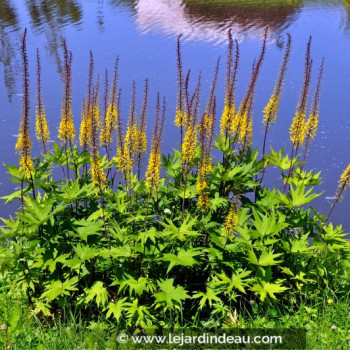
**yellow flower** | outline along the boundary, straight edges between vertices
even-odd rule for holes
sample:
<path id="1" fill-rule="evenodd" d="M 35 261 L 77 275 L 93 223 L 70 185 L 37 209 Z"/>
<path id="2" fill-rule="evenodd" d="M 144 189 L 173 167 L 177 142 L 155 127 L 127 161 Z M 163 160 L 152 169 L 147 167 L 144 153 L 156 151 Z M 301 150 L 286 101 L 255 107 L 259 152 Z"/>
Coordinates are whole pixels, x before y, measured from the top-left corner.
<path id="1" fill-rule="evenodd" d="M 275 94 L 273 94 L 270 99 L 267 105 L 265 106 L 264 111 L 263 123 L 271 125 L 272 124 L 276 122 L 278 109 L 280 100 L 280 96 Z"/>
<path id="2" fill-rule="evenodd" d="M 71 71 L 72 57 L 72 53 L 68 51 L 65 40 L 63 41 L 64 55 L 64 73 L 63 77 L 64 85 L 64 90 L 62 102 L 61 113 L 61 119 L 58 132 L 58 138 L 66 143 L 67 142 L 73 142 L 75 137 L 75 129 L 73 121 L 72 107 L 71 84 Z"/>
<path id="3" fill-rule="evenodd" d="M 231 232 L 235 230 L 238 224 L 238 207 L 236 203 L 234 202 L 232 202 L 231 207 L 225 220 L 224 226 L 228 232 Z"/>
<path id="4" fill-rule="evenodd" d="M 147 188 L 157 188 L 159 184 L 160 175 L 161 161 L 161 157 L 160 153 L 155 152 L 157 151 L 152 150 L 150 154 L 149 159 L 148 165 L 145 177 L 146 177 L 146 184 Z"/>
<path id="5" fill-rule="evenodd" d="M 220 131 L 221 135 L 224 135 L 226 132 L 230 133 L 230 131 L 235 127 L 231 127 L 235 120 L 235 106 L 228 107 L 230 106 L 226 105 L 225 106 L 222 115 L 220 123 Z"/>
<path id="6" fill-rule="evenodd" d="M 328 304 L 332 304 L 333 302 L 333 300 L 332 299 L 328 299 L 327 302 Z"/>
<path id="7" fill-rule="evenodd" d="M 127 146 L 127 145 L 124 144 L 122 149 L 120 146 L 117 150 L 117 157 L 115 158 L 115 162 L 116 160 L 118 170 L 122 172 L 128 172 L 132 170 L 132 160 L 130 156 L 130 152 Z"/>
<path id="8" fill-rule="evenodd" d="M 80 131 L 79 136 L 80 146 L 84 148 L 84 149 L 88 148 L 86 146 L 91 144 L 92 129 L 92 120 L 90 117 L 90 112 L 89 114 L 87 103 L 84 101 L 81 124 L 80 125 Z"/>
<path id="9" fill-rule="evenodd" d="M 187 116 L 186 112 L 179 109 L 178 109 L 176 113 L 175 120 L 175 125 L 179 127 L 182 126 L 182 127 L 186 125 Z"/>
<path id="10" fill-rule="evenodd" d="M 290 129 L 290 139 L 293 144 L 294 149 L 298 146 L 303 144 L 305 139 L 305 118 L 306 116 L 304 112 L 298 110 L 296 113 L 291 126 Z"/>
<path id="11" fill-rule="evenodd" d="M 102 129 L 101 128 L 100 138 L 100 142 L 101 146 L 112 143 L 113 139 L 113 130 L 117 128 L 118 118 L 118 113 L 117 104 L 115 103 L 110 103 L 108 107 L 105 122 Z"/>
<path id="12" fill-rule="evenodd" d="M 195 126 L 189 125 L 186 130 L 184 140 L 182 146 L 182 160 L 184 164 L 191 164 L 196 155 L 197 146 L 198 142 L 198 130 L 197 126 Z"/>
<path id="13" fill-rule="evenodd" d="M 46 143 L 49 141 L 50 137 L 48 126 L 45 113 L 39 114 L 37 111 L 36 116 L 36 136 L 38 140 L 43 142 Z"/>
<path id="14" fill-rule="evenodd" d="M 104 189 L 103 188 L 107 182 L 106 177 L 106 176 L 103 169 L 101 164 L 101 160 L 99 156 L 96 157 L 96 158 L 92 160 L 91 167 L 91 174 L 92 182 L 96 188 Z"/>

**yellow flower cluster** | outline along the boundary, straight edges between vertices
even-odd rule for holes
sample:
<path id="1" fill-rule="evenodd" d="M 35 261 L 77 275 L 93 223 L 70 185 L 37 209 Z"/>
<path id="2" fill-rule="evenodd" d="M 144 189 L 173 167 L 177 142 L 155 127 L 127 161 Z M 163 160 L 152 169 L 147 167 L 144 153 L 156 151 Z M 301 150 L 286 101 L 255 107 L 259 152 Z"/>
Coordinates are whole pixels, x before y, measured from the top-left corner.
<path id="1" fill-rule="evenodd" d="M 314 140 L 315 138 L 318 126 L 318 121 L 319 115 L 318 113 L 316 114 L 310 114 L 310 115 L 305 125 L 305 133 L 306 133 L 305 137 Z"/>
<path id="2" fill-rule="evenodd" d="M 135 149 L 136 147 L 136 152 L 141 156 L 142 156 L 146 153 L 147 149 L 147 136 L 145 131 L 140 128 L 138 128 L 137 133 L 136 144 Z"/>
<path id="3" fill-rule="evenodd" d="M 40 115 L 37 110 L 36 115 L 36 136 L 38 140 L 38 141 L 46 143 L 49 142 L 50 137 L 48 125 L 46 117 L 45 112 L 42 112 Z"/>
<path id="4" fill-rule="evenodd" d="M 80 131 L 79 136 L 80 146 L 86 149 L 87 145 L 90 145 L 91 141 L 92 125 L 92 121 L 89 115 L 89 112 L 88 107 L 86 103 L 84 103 L 80 127 Z"/>
<path id="5" fill-rule="evenodd" d="M 263 119 L 263 123 L 270 125 L 276 122 L 278 109 L 280 100 L 280 96 L 273 93 L 268 103 L 265 107 L 263 112 L 264 114 Z"/>
<path id="6" fill-rule="evenodd" d="M 75 129 L 73 121 L 73 117 L 71 107 L 69 107 L 67 111 L 65 108 L 62 108 L 60 126 L 59 124 L 58 138 L 63 141 L 73 142 L 75 137 Z"/>
<path id="7" fill-rule="evenodd" d="M 32 145 L 31 140 L 29 134 L 25 130 L 22 123 L 21 122 L 20 130 L 16 144 L 15 148 L 17 152 L 17 153 L 21 155 L 19 163 L 20 163 L 20 169 L 24 176 L 25 177 L 29 177 L 32 175 L 33 171 L 33 162 L 31 156 L 31 151 Z"/>
<path id="8" fill-rule="evenodd" d="M 107 181 L 106 176 L 104 172 L 101 164 L 101 160 L 99 156 L 92 160 L 91 165 L 91 174 L 92 182 L 96 188 L 104 188 L 105 185 Z"/>
<path id="9" fill-rule="evenodd" d="M 147 188 L 151 189 L 153 188 L 157 188 L 159 184 L 160 176 L 161 161 L 161 157 L 160 153 L 155 150 L 157 149 L 153 149 L 150 154 L 147 171 L 145 176 L 146 180 L 146 184 Z"/>
<path id="10" fill-rule="evenodd" d="M 197 125 L 193 126 L 189 125 L 186 130 L 184 140 L 182 146 L 182 160 L 184 164 L 191 164 L 196 155 L 197 146 L 198 142 L 198 129 Z"/>
<path id="11" fill-rule="evenodd" d="M 19 162 L 20 166 L 20 170 L 26 178 L 29 177 L 33 174 L 33 168 L 34 170 L 33 163 L 33 162 L 30 154 L 23 154 L 21 157 Z"/>
<path id="12" fill-rule="evenodd" d="M 296 113 L 291 126 L 290 129 L 290 139 L 293 144 L 293 147 L 296 148 L 304 143 L 305 139 L 305 120 L 306 116 L 304 112 L 298 110 Z"/>
<path id="13" fill-rule="evenodd" d="M 235 119 L 235 107 L 234 105 L 230 107 L 228 104 L 225 104 L 220 123 L 220 131 L 221 135 L 223 135 L 227 133 L 232 133 L 232 130 Z"/>
<path id="14" fill-rule="evenodd" d="M 210 158 L 208 157 L 204 157 L 202 162 L 198 170 L 196 186 L 197 191 L 199 195 L 198 196 L 198 200 L 197 205 L 202 211 L 207 212 L 208 211 L 210 207 L 208 190 L 209 188 L 207 180 L 207 176 L 210 172 L 212 169 L 212 163 Z"/>
<path id="15" fill-rule="evenodd" d="M 100 142 L 101 146 L 112 143 L 113 139 L 113 129 L 117 129 L 118 117 L 118 111 L 117 104 L 115 103 L 110 103 L 108 107 L 105 122 L 102 129 L 101 128 L 100 138 Z"/>
<path id="16" fill-rule="evenodd" d="M 350 185 L 350 163 L 341 175 L 338 185 L 336 196 L 338 198 L 336 202 L 340 202 L 343 198 L 343 193 L 345 192 L 347 184 L 348 185 Z"/>
<path id="17" fill-rule="evenodd" d="M 122 172 L 129 172 L 133 169 L 133 164 L 132 160 L 130 156 L 130 151 L 127 145 L 125 144 L 124 143 L 123 147 L 118 147 L 117 152 L 117 156 L 115 157 L 115 161 L 117 165 L 118 170 Z"/>
<path id="18" fill-rule="evenodd" d="M 227 231 L 230 232 L 234 231 L 237 227 L 238 223 L 238 207 L 236 203 L 234 202 L 233 202 L 227 216 L 224 224 Z"/>
<path id="19" fill-rule="evenodd" d="M 175 120 L 175 125 L 179 127 L 185 127 L 186 125 L 187 117 L 187 113 L 184 111 L 180 109 L 178 109 L 176 113 Z"/>

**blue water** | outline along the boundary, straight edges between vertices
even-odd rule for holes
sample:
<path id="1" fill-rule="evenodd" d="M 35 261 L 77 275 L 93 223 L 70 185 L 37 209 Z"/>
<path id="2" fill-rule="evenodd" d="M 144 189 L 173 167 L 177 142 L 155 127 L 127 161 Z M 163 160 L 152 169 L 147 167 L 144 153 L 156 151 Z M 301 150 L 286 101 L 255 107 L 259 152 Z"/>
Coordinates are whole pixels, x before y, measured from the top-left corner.
<path id="1" fill-rule="evenodd" d="M 287 31 L 293 37 L 292 52 L 277 122 L 272 128 L 268 142 L 276 148 L 283 147 L 290 153 L 289 128 L 295 110 L 302 80 L 305 48 L 308 38 L 312 34 L 312 55 L 314 64 L 313 81 L 314 87 L 318 66 L 324 56 L 326 65 L 322 88 L 319 130 L 316 139 L 310 149 L 307 168 L 322 172 L 322 196 L 313 203 L 316 208 L 326 214 L 330 206 L 330 198 L 334 195 L 340 175 L 350 161 L 349 141 L 350 115 L 350 22 L 349 17 L 350 9 L 345 1 L 296 1 L 294 6 L 281 6 L 286 1 L 270 1 L 274 7 L 255 5 L 260 1 L 206 1 L 192 0 L 192 5 L 179 0 L 95 1 L 19 1 L 1 0 L 0 5 L 0 106 L 0 137 L 1 163 L 14 164 L 18 162 L 14 150 L 20 117 L 21 103 L 21 72 L 19 48 L 21 36 L 25 26 L 28 30 L 28 52 L 30 59 L 31 98 L 32 116 L 34 116 L 35 94 L 35 49 L 39 48 L 42 60 L 43 90 L 44 102 L 52 135 L 56 135 L 59 121 L 62 87 L 61 65 L 62 61 L 61 41 L 64 37 L 73 53 L 73 109 L 76 126 L 80 123 L 81 102 L 86 90 L 89 50 L 94 52 L 96 73 L 103 75 L 105 67 L 112 73 L 115 56 L 120 55 L 120 83 L 122 87 L 122 103 L 124 122 L 128 115 L 132 80 L 137 82 L 139 106 L 142 99 L 143 82 L 146 76 L 150 81 L 150 111 L 154 111 L 154 102 L 157 90 L 168 99 L 168 115 L 163 147 L 165 153 L 169 152 L 179 139 L 178 131 L 173 123 L 176 100 L 176 36 L 183 33 L 182 51 L 185 69 L 191 68 L 193 80 L 201 70 L 203 78 L 203 106 L 205 101 L 218 56 L 223 56 L 218 91 L 218 118 L 223 107 L 226 46 L 226 35 L 228 28 L 232 28 L 234 36 L 240 43 L 241 59 L 237 92 L 237 101 L 241 99 L 248 84 L 252 62 L 259 53 L 264 27 L 269 26 L 268 50 L 257 86 L 254 121 L 254 146 L 262 146 L 262 111 L 270 96 L 282 57 Z M 331 216 L 332 220 L 350 230 L 350 217 L 348 213 L 350 190 Z M 0 169 L 0 196 L 8 194 L 17 186 L 9 181 L 5 169 Z M 8 216 L 15 206 L 0 206 L 0 216 Z M 39 146 L 34 141 L 33 155 L 38 154 Z M 150 113 L 150 131 L 154 114 Z M 270 176 L 270 183 L 274 182 L 274 178 Z"/>

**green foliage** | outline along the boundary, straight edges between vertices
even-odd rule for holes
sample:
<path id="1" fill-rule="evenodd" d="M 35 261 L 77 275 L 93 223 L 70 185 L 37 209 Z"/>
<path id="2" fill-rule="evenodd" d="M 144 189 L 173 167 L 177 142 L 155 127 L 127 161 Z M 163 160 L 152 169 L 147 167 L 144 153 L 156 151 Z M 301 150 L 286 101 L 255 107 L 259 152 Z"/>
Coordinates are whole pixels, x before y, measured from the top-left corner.
<path id="1" fill-rule="evenodd" d="M 25 182 L 24 190 L 5 197 L 6 202 L 18 200 L 23 196 L 23 204 L 15 216 L 3 220 L 0 238 L 0 285 L 9 293 L 26 299 L 32 316 L 49 323 L 67 309 L 79 312 L 86 321 L 98 322 L 103 319 L 118 330 L 127 329 L 178 327 L 221 327 L 235 324 L 237 310 L 248 313 L 277 309 L 295 312 L 298 308 L 298 300 L 307 297 L 310 303 L 321 302 L 330 295 L 334 298 L 342 297 L 349 288 L 349 244 L 341 227 L 335 227 L 311 207 L 310 203 L 320 195 L 313 190 L 320 182 L 320 174 L 303 171 L 297 158 L 291 160 L 280 151 L 266 155 L 265 162 L 259 160 L 257 151 L 231 152 L 231 146 L 223 136 L 215 143 L 225 154 L 224 161 L 215 163 L 208 179 L 209 212 L 202 212 L 197 208 L 196 163 L 188 176 L 185 192 L 182 184 L 181 155 L 177 150 L 173 156 L 163 157 L 163 163 L 167 176 L 162 179 L 158 190 L 148 191 L 144 182 L 132 177 L 126 189 L 123 177 L 119 182 L 109 173 L 106 190 L 98 192 L 91 183 L 88 167 L 88 157 L 75 149 L 66 153 L 55 143 L 53 151 L 42 159 L 36 159 L 33 182 Z M 280 187 L 270 189 L 261 184 L 258 178 L 263 171 L 269 171 L 269 167 L 278 167 L 281 172 Z M 5 321 L 9 337 L 13 336 L 21 310 L 12 308 Z M 238 204 L 237 223 L 230 232 L 225 224 L 233 199 Z M 70 169 L 70 179 L 53 181 L 53 168 L 67 165 Z M 20 180 L 18 169 L 12 166 L 7 168 L 14 182 Z M 286 173 L 292 164 L 293 168 L 287 180 Z M 312 310 L 312 306 L 305 304 L 305 310 Z M 282 190 L 287 181 L 287 191 Z"/>

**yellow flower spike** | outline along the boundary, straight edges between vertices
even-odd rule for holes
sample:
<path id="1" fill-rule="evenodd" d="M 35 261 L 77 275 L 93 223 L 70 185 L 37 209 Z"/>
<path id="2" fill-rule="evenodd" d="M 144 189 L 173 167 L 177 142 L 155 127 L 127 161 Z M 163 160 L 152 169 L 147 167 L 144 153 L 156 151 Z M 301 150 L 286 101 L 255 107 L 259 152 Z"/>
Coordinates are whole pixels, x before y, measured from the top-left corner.
<path id="1" fill-rule="evenodd" d="M 157 92 L 156 109 L 156 116 L 154 124 L 152 139 L 151 150 L 149 157 L 147 169 L 145 176 L 145 183 L 147 188 L 151 190 L 153 189 L 157 189 L 160 181 L 161 157 L 161 144 L 163 135 L 165 118 L 166 112 L 166 102 L 164 97 L 163 101 L 163 105 L 162 112 L 160 110 L 160 96 Z"/>
<path id="2" fill-rule="evenodd" d="M 187 164 L 191 164 L 196 155 L 196 151 L 198 143 L 198 130 L 197 126 L 193 126 L 191 125 L 187 127 L 185 134 L 184 140 L 182 146 L 182 159 L 183 163 Z"/>
<path id="3" fill-rule="evenodd" d="M 82 121 L 81 119 L 79 138 L 80 146 L 85 149 L 86 149 L 88 145 L 90 145 L 91 141 L 92 123 L 92 119 L 90 118 L 90 114 L 86 101 L 84 100 L 83 104 Z"/>
<path id="4" fill-rule="evenodd" d="M 225 221 L 224 225 L 227 231 L 227 232 L 231 233 L 235 230 L 236 230 L 238 223 L 238 208 L 237 203 L 233 202 L 232 201 L 230 209 L 226 218 Z"/>
<path id="5" fill-rule="evenodd" d="M 64 58 L 64 74 L 63 78 L 64 84 L 64 90 L 61 111 L 61 119 L 58 131 L 58 138 L 66 143 L 69 142 L 73 142 L 75 137 L 75 129 L 73 121 L 72 107 L 71 86 L 71 74 L 72 54 L 69 50 L 69 53 L 67 47 L 65 40 L 63 40 Z"/>
<path id="6" fill-rule="evenodd" d="M 307 45 L 306 53 L 305 66 L 304 79 L 299 99 L 297 108 L 292 124 L 290 128 L 290 139 L 293 145 L 293 151 L 298 149 L 298 147 L 302 145 L 306 139 L 306 115 L 308 98 L 309 94 L 311 75 L 312 65 L 312 61 L 310 56 L 311 42 L 311 36 Z"/>
<path id="7" fill-rule="evenodd" d="M 39 51 L 37 48 L 37 85 L 36 108 L 36 122 L 35 124 L 36 136 L 39 142 L 43 144 L 44 151 L 46 154 L 46 147 L 50 139 L 49 129 L 46 117 L 45 110 L 43 103 L 41 88 L 41 68 Z"/>
<path id="8" fill-rule="evenodd" d="M 103 169 L 101 164 L 101 160 L 99 156 L 92 160 L 91 165 L 91 176 L 92 182 L 96 188 L 103 189 L 104 189 L 105 185 L 107 181 L 106 176 Z"/>
<path id="9" fill-rule="evenodd" d="M 318 127 L 319 117 L 319 112 L 320 108 L 319 106 L 321 87 L 322 78 L 324 67 L 324 60 L 323 58 L 319 71 L 319 73 L 315 90 L 313 97 L 313 99 L 311 109 L 308 120 L 307 121 L 305 125 L 305 133 L 307 147 L 310 140 L 314 140 L 315 138 Z"/>
<path id="10" fill-rule="evenodd" d="M 21 52 L 23 64 L 23 92 L 22 113 L 18 137 L 15 147 L 16 151 L 20 156 L 19 164 L 20 166 L 20 170 L 24 177 L 31 177 L 33 173 L 33 162 L 31 156 L 31 152 L 32 144 L 29 133 L 30 132 L 29 127 L 29 79 L 28 62 L 26 44 L 26 40 L 27 30 L 25 29 L 22 39 Z"/>
<path id="11" fill-rule="evenodd" d="M 187 117 L 187 113 L 181 110 L 177 110 L 175 118 L 175 120 L 174 124 L 178 127 L 184 127 L 186 123 Z"/>
<path id="12" fill-rule="evenodd" d="M 145 177 L 146 179 L 146 187 L 150 189 L 153 188 L 157 188 L 159 184 L 160 178 L 161 158 L 161 157 L 160 153 L 156 152 L 156 150 L 152 150 L 150 154 L 148 165 Z"/>

